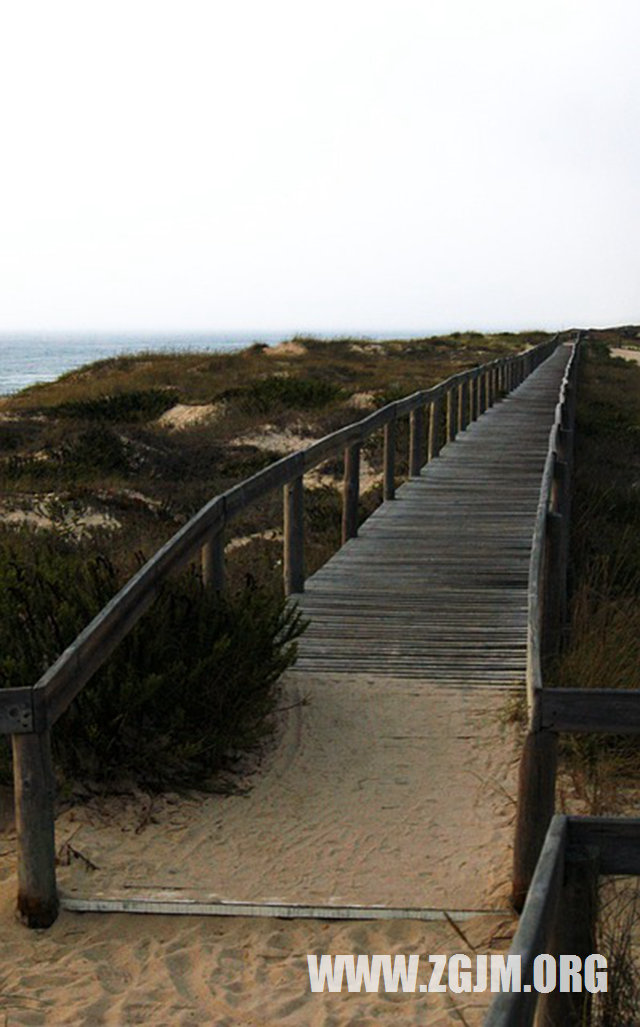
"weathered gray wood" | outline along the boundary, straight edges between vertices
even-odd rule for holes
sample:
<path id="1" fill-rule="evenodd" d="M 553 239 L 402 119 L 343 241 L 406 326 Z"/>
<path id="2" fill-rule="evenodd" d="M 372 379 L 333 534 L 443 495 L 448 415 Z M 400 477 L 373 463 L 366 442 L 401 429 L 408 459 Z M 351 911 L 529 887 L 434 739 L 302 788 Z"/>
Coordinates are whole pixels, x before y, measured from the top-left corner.
<path id="1" fill-rule="evenodd" d="M 396 423 L 395 418 L 386 423 L 384 431 L 383 480 L 383 499 L 387 501 L 395 499 L 395 478 L 396 456 Z"/>
<path id="2" fill-rule="evenodd" d="M 566 568 L 563 568 L 563 545 L 564 519 L 561 514 L 549 511 L 547 515 L 545 547 L 544 583 L 542 649 L 542 660 L 548 661 L 557 655 L 560 648 L 564 623 L 564 616 L 566 600 L 565 590 L 566 586 Z"/>
<path id="3" fill-rule="evenodd" d="M 17 909 L 22 920 L 28 927 L 41 928 L 50 926 L 56 919 L 58 912 L 58 901 L 55 868 L 54 806 L 55 783 L 51 759 L 49 731 L 43 731 L 38 734 L 13 735 L 12 742 L 18 866 L 18 886 Z"/>
<path id="4" fill-rule="evenodd" d="M 572 846 L 597 849 L 600 873 L 606 875 L 626 875 L 635 876 L 640 875 L 640 818 L 616 817 L 571 817 L 569 821 L 569 837 Z"/>
<path id="5" fill-rule="evenodd" d="M 342 537 L 343 544 L 350 539 L 357 536 L 358 530 L 359 477 L 360 473 L 360 444 L 358 443 L 347 448 L 345 452 L 344 465 Z"/>
<path id="6" fill-rule="evenodd" d="M 304 499 L 303 478 L 301 474 L 300 476 L 284 487 L 283 499 L 284 507 L 284 552 L 283 567 L 285 596 L 304 591 Z"/>
<path id="7" fill-rule="evenodd" d="M 304 469 L 308 470 L 313 468 L 327 459 L 335 456 L 343 451 L 346 445 L 355 440 L 360 440 L 361 436 L 360 422 L 347 426 L 318 440 L 303 451 Z"/>
<path id="8" fill-rule="evenodd" d="M 439 397 L 431 403 L 429 410 L 429 428 L 428 451 L 428 461 L 430 462 L 439 455 L 441 443 L 442 399 Z"/>
<path id="9" fill-rule="evenodd" d="M 466 380 L 461 382 L 458 388 L 457 399 L 457 428 L 458 434 L 466 429 L 466 395 L 467 383 Z"/>
<path id="10" fill-rule="evenodd" d="M 548 729 L 527 732 L 520 763 L 519 771 L 516 825 L 514 845 L 512 893 L 512 901 L 517 910 L 522 909 L 544 841 L 548 826 L 554 813 L 557 758 L 557 735 Z"/>
<path id="11" fill-rule="evenodd" d="M 414 477 L 418 476 L 424 463 L 425 443 L 425 428 L 424 407 L 419 407 L 411 412 L 410 417 L 409 463 L 409 473 L 410 477 Z"/>
<path id="12" fill-rule="evenodd" d="M 203 584 L 221 593 L 225 587 L 225 547 L 223 530 L 219 529 L 203 547 L 201 555 L 202 576 Z"/>
<path id="13" fill-rule="evenodd" d="M 581 961 L 580 970 L 588 954 L 597 952 L 596 937 L 598 860 L 593 850 L 576 848 L 570 845 L 566 849 L 564 882 L 560 893 L 554 925 L 546 949 L 557 959 L 560 954 L 577 955 Z M 553 1027 L 582 1027 L 590 1022 L 591 996 L 587 989 L 580 992 L 561 991 L 559 979 L 554 990 L 539 997 L 538 1012 L 539 1023 Z M 569 824 L 569 839 L 572 830 Z"/>
<path id="14" fill-rule="evenodd" d="M 464 922 L 483 914 L 509 916 L 509 910 L 503 909 L 459 910 L 447 910 L 413 907 L 392 907 L 377 905 L 331 905 L 287 904 L 275 902 L 254 903 L 237 901 L 221 901 L 215 896 L 184 895 L 184 891 L 177 893 L 168 889 L 155 891 L 148 890 L 139 894 L 128 894 L 115 898 L 108 897 L 80 898 L 68 895 L 61 895 L 61 908 L 72 912 L 141 913 L 169 915 L 229 916 L 334 920 L 415 920 L 428 922 L 447 921 Z"/>
<path id="15" fill-rule="evenodd" d="M 446 394 L 446 442 L 452 442 L 456 436 L 456 393 L 454 388 L 450 388 Z"/>
<path id="16" fill-rule="evenodd" d="M 275 489 L 282 487 L 301 473 L 304 466 L 304 458 L 302 453 L 298 452 L 282 458 L 235 486 L 229 489 L 223 494 L 224 500 L 225 524 L 256 501 Z"/>
<path id="17" fill-rule="evenodd" d="M 586 733 L 595 732 L 617 734 L 633 734 L 640 733 L 640 690 L 606 689 L 554 689 L 544 688 L 541 693 L 541 717 L 543 726 L 557 732 Z"/>
<path id="18" fill-rule="evenodd" d="M 7 734 L 29 733 L 34 731 L 33 692 L 32 687 L 20 687 L 18 688 L 8 688 L 0 689 L 0 735 Z"/>
<path id="19" fill-rule="evenodd" d="M 532 989 L 533 963 L 538 953 L 546 951 L 547 941 L 554 926 L 563 879 L 568 832 L 567 817 L 555 815 L 546 834 L 519 924 L 509 954 L 519 956 L 521 961 L 523 986 L 529 984 L 529 991 L 498 993 L 492 1003 L 483 1027 L 530 1027 L 534 1019 L 537 993 Z"/>

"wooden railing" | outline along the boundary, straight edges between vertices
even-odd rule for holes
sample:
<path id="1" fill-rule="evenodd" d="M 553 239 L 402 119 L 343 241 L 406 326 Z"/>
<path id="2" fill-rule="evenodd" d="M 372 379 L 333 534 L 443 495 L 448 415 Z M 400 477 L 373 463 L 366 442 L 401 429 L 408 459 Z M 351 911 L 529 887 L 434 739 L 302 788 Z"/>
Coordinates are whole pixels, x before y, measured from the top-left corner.
<path id="1" fill-rule="evenodd" d="M 541 713 L 544 666 L 558 652 L 563 636 L 567 606 L 567 576 L 570 506 L 577 377 L 580 337 L 578 333 L 562 380 L 541 483 L 530 557 L 528 588 L 527 653 L 527 680 L 528 730 L 520 763 L 514 859 L 512 899 L 517 910 L 522 908 L 547 829 L 554 811 L 557 752 L 557 735 L 543 727 Z"/>
<path id="2" fill-rule="evenodd" d="M 376 431 L 384 430 L 383 499 L 393 500 L 395 492 L 396 425 L 402 417 L 410 417 L 409 475 L 417 475 L 425 462 L 438 456 L 441 446 L 527 377 L 559 345 L 557 336 L 533 349 L 458 373 L 438 385 L 402 398 L 284 458 L 211 500 L 137 572 L 80 634 L 33 687 L 0 689 L 0 733 L 12 735 L 18 862 L 18 911 L 29 926 L 49 926 L 57 917 L 58 903 L 55 873 L 54 823 L 54 780 L 51 763 L 50 729 L 153 601 L 163 581 L 200 553 L 203 581 L 216 590 L 224 589 L 224 530 L 240 512 L 276 488 L 283 488 L 284 512 L 284 588 L 287 595 L 303 592 L 304 580 L 303 474 L 344 451 L 342 542 L 357 535 L 361 444 Z"/>
<path id="3" fill-rule="evenodd" d="M 485 1027 L 529 1027 L 534 1021 L 546 1027 L 580 1027 L 589 1022 L 590 988 L 579 991 L 562 990 L 569 983 L 558 974 L 559 955 L 576 957 L 574 968 L 583 973 L 586 958 L 598 952 L 596 941 L 597 893 L 598 875 L 640 875 L 640 818 L 571 817 L 555 815 L 549 825 L 517 930 L 508 955 L 520 963 L 520 990 L 496 994 L 485 1021 Z M 547 954 L 556 960 L 555 988 L 544 995 L 537 991 L 533 965 L 540 954 Z"/>
<path id="4" fill-rule="evenodd" d="M 529 712 L 528 730 L 520 763 L 514 856 L 512 901 L 517 910 L 522 909 L 548 827 L 555 810 L 558 732 L 626 734 L 640 733 L 640 690 L 556 688 L 544 687 L 544 665 L 558 653 L 565 631 L 567 608 L 567 574 L 576 392 L 580 338 L 579 334 L 563 380 L 542 483 L 531 556 L 529 582 L 527 695 Z"/>

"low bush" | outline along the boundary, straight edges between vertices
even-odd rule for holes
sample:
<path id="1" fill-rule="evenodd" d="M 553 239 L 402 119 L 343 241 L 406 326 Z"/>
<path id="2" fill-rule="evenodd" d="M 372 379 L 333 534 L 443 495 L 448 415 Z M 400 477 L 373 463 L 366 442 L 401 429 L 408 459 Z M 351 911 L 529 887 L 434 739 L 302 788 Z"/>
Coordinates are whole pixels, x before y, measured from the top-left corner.
<path id="1" fill-rule="evenodd" d="M 232 597 L 220 597 L 203 587 L 197 574 L 188 572 L 167 582 L 153 605 L 54 727 L 52 732 L 55 764 L 63 778 L 111 781 L 121 776 L 156 787 L 171 783 L 201 784 L 224 765 L 229 753 L 253 747 L 260 738 L 274 703 L 274 683 L 295 657 L 295 640 L 305 626 L 296 610 L 277 597 L 252 583 Z M 0 545 L 0 686 L 32 685 L 121 585 L 119 571 L 108 558 L 52 537 L 19 533 L 2 537 Z"/>
<path id="2" fill-rule="evenodd" d="M 138 390 L 77 400 L 70 400 L 47 408 L 46 412 L 49 416 L 113 422 L 140 422 L 154 419 L 176 404 L 178 397 L 177 390 L 169 388 L 153 388 L 155 389 Z"/>
<path id="3" fill-rule="evenodd" d="M 282 409 L 295 409 L 306 410 L 322 407 L 342 397 L 342 391 L 335 383 L 325 380 L 278 376 L 273 375 L 255 381 L 247 385 L 227 390 L 215 398 L 220 400 L 233 399 L 245 412 L 267 414 Z"/>

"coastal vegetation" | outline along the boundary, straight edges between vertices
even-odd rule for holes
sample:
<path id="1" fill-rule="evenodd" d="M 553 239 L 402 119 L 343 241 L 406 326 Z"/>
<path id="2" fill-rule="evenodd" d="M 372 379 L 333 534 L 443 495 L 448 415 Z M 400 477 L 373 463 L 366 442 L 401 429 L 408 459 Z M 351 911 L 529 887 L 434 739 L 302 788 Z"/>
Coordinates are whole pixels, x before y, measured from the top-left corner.
<path id="1" fill-rule="evenodd" d="M 470 366 L 542 341 L 544 333 L 490 336 L 457 333 L 449 337 L 384 343 L 350 340 L 297 339 L 270 349 L 259 344 L 234 354 L 144 354 L 105 360 L 0 401 L 0 467 L 3 485 L 0 506 L 0 577 L 3 595 L 0 622 L 0 686 L 32 685 L 137 568 L 211 497 L 284 455 L 394 399 Z M 275 682 L 295 656 L 295 640 L 305 626 L 281 594 L 281 499 L 273 494 L 238 518 L 236 534 L 226 542 L 228 592 L 222 597 L 202 587 L 196 567 L 168 582 L 151 608 L 72 705 L 53 731 L 54 756 L 61 781 L 112 782 L 122 775 L 150 787 L 207 781 L 239 752 L 251 749 L 267 731 L 276 700 Z M 339 547 L 342 463 L 332 459 L 308 477 L 305 500 L 306 570 L 310 574 Z M 381 441 L 373 439 L 364 447 L 361 519 L 380 501 Z M 405 426 L 398 434 L 398 474 L 406 471 L 407 442 Z M 9 774 L 8 747 L 0 753 L 0 774 Z"/>
<path id="2" fill-rule="evenodd" d="M 591 332 L 583 352 L 579 378 L 573 499 L 571 519 L 570 606 L 567 639 L 562 655 L 551 671 L 551 680 L 562 687 L 640 688 L 640 365 L 610 355 L 610 347 L 623 345 L 617 332 L 610 331 Z M 592 814 L 617 812 L 640 768 L 640 744 L 636 736 L 615 737 L 596 735 L 570 736 L 562 743 L 575 782 Z"/>

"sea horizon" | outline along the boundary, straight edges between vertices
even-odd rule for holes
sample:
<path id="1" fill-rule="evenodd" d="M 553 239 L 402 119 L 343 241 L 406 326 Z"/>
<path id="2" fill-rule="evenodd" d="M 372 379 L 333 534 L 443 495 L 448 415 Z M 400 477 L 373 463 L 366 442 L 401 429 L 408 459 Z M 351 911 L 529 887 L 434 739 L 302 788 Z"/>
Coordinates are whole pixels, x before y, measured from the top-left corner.
<path id="1" fill-rule="evenodd" d="M 10 395 L 35 384 L 53 381 L 64 374 L 91 363 L 112 357 L 140 352 L 202 351 L 218 352 L 244 348 L 254 343 L 276 344 L 294 337 L 340 338 L 345 337 L 378 340 L 401 338 L 426 337 L 432 333 L 413 331 L 368 332 L 364 331 L 302 331 L 294 329 L 281 331 L 261 330 L 214 332 L 199 331 L 195 332 L 6 332 L 0 333 L 0 396 Z"/>

